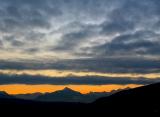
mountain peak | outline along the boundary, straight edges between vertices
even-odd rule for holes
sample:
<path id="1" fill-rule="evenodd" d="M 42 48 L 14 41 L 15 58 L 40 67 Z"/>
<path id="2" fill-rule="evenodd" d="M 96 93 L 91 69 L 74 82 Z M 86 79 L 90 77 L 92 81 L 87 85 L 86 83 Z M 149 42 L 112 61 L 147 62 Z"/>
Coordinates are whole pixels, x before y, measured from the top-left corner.
<path id="1" fill-rule="evenodd" d="M 66 87 L 62 90 L 65 91 L 74 91 L 75 93 L 75 91 L 67 87 Z"/>
<path id="2" fill-rule="evenodd" d="M 76 94 L 74 93 L 80 94 L 80 92 L 79 92 L 67 87 L 66 87 L 63 89 L 55 92 L 65 93 Z"/>
<path id="3" fill-rule="evenodd" d="M 80 92 L 70 89 L 72 88 L 65 87 L 64 89 L 53 92 L 54 93 L 52 94 L 57 93 L 68 95 L 72 95 L 79 94 L 77 95 L 82 94 Z"/>

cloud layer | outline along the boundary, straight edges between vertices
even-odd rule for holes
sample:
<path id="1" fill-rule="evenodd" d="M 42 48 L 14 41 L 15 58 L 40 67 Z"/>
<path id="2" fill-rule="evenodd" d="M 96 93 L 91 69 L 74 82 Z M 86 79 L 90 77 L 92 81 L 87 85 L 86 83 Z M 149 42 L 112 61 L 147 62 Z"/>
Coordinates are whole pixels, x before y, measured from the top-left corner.
<path id="1" fill-rule="evenodd" d="M 7 71 L 8 69 L 15 70 L 41 70 L 52 69 L 61 70 L 82 71 L 100 72 L 109 73 L 159 73 L 160 71 L 160 62 L 159 60 L 155 60 L 142 58 L 137 58 L 133 57 L 134 58 L 112 58 L 108 58 L 100 59 L 102 58 L 88 59 L 73 59 L 69 60 L 47 61 L 40 60 L 40 61 L 17 61 L 0 61 L 0 70 L 6 69 Z"/>
<path id="2" fill-rule="evenodd" d="M 159 82 L 159 80 L 158 78 L 153 80 L 154 79 L 140 78 L 136 79 L 132 78 L 119 78 L 101 77 L 95 76 L 89 77 L 91 76 L 77 77 L 70 77 L 72 76 L 64 77 L 46 77 L 42 76 L 22 75 L 7 75 L 1 74 L 0 77 L 1 75 L 0 81 L 0 85 L 11 84 L 24 84 L 37 85 L 44 84 L 61 85 L 99 85 L 116 84 L 124 85 L 133 84 L 144 85 Z"/>
<path id="3" fill-rule="evenodd" d="M 0 0 L 0 69 L 24 69 L 41 70 L 48 69 L 84 71 L 90 72 L 117 73 L 139 73 L 143 74 L 148 73 L 159 73 L 160 69 L 160 6 L 160 0 L 66 0 Z M 24 84 L 54 84 L 58 85 L 69 84 L 85 84 L 92 85 L 115 84 L 146 84 L 158 82 L 158 78 L 154 79 L 147 79 L 143 77 L 138 77 L 137 79 L 129 77 L 120 78 L 117 76 L 116 78 L 95 76 L 76 76 L 74 77 L 68 76 L 61 78 L 54 77 L 50 78 L 46 76 L 18 75 L 9 75 L 0 74 L 0 84 L 13 84 L 17 83 Z"/>
<path id="4" fill-rule="evenodd" d="M 159 54 L 160 39 L 159 41 L 160 33 L 160 11 L 160 7 L 159 9 L 160 1 L 158 0 L 120 0 L 99 0 L 101 1 L 93 0 L 70 0 L 66 2 L 65 0 L 13 0 L 0 0 L 0 48 L 1 58 L 14 59 L 21 58 L 31 59 L 37 57 L 37 58 L 47 56 L 53 59 L 58 58 L 64 59 L 65 58 L 84 58 L 89 57 L 93 58 L 102 57 L 115 57 L 123 56 L 127 57 L 134 56 L 145 56 L 155 58 L 159 58 L 160 52 Z"/>

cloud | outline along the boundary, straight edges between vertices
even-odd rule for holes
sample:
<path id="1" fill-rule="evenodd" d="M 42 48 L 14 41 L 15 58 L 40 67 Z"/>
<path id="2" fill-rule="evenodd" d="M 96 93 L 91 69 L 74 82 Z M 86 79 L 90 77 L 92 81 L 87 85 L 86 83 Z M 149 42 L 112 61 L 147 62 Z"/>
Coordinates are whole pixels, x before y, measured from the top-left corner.
<path id="1" fill-rule="evenodd" d="M 81 29 L 80 30 L 67 33 L 62 36 L 60 41 L 58 43 L 57 47 L 53 47 L 53 50 L 60 51 L 65 51 L 69 50 L 74 51 L 74 49 L 79 47 L 80 45 L 81 47 L 81 43 L 85 43 L 83 42 L 87 41 L 87 39 L 91 38 L 96 35 L 95 29 L 94 31 L 95 26 L 90 25 L 86 25 L 82 24 L 83 25 L 79 28 L 83 28 Z"/>
<path id="2" fill-rule="evenodd" d="M 5 41 L 6 42 L 13 46 L 14 47 L 19 47 L 24 45 L 25 43 L 22 41 L 21 40 L 17 40 L 14 36 L 4 36 L 3 38 Z"/>
<path id="3" fill-rule="evenodd" d="M 5 46 L 3 48 L 2 46 L 3 52 L 8 52 L 9 49 L 10 53 L 14 52 L 22 55 L 23 57 L 23 53 L 27 52 L 32 49 L 35 44 L 37 45 L 36 50 L 40 49 L 38 47 L 41 42 L 42 39 L 45 40 L 45 37 L 48 32 L 44 32 L 43 30 L 50 30 L 52 25 L 50 21 L 52 17 L 57 17 L 61 15 L 62 15 L 62 11 L 52 5 L 50 0 L 46 0 L 45 2 L 41 0 L 35 0 L 34 2 L 30 0 L 17 0 L 13 2 L 14 1 L 8 0 L 1 0 L 0 2 L 1 6 L 0 13 L 1 18 L 0 19 L 0 27 L 1 39 Z M 30 56 L 32 51 L 29 52 Z M 36 51 L 32 52 L 35 53 L 35 52 Z"/>
<path id="4" fill-rule="evenodd" d="M 134 56 L 141 56 L 143 57 L 148 56 L 156 58 L 160 56 L 159 49 L 159 38 L 160 32 L 159 26 L 160 10 L 159 6 L 160 2 L 157 0 L 120 0 L 103 0 L 99 1 L 95 0 L 70 0 L 67 2 L 63 0 L 34 0 L 36 1 L 28 0 L 14 0 L 16 1 L 8 0 L 0 0 L 0 32 L 1 46 L 1 53 L 6 53 L 5 58 L 12 60 L 12 59 L 21 58 L 32 59 L 36 56 L 45 57 L 52 55 L 52 59 L 59 58 L 77 58 L 86 58 L 111 57 L 115 58 L 119 56 L 127 57 Z M 10 40 L 9 40 L 5 37 L 10 37 Z M 4 58 L 2 55 L 0 58 Z"/>
<path id="5" fill-rule="evenodd" d="M 2 48 L 3 44 L 3 43 L 0 39 L 0 48 Z"/>
<path id="6" fill-rule="evenodd" d="M 100 53 L 104 56 L 111 56 L 116 55 L 114 56 L 127 55 L 125 56 L 134 55 L 151 55 L 151 56 L 155 55 L 159 55 L 159 49 L 158 47 L 160 46 L 159 39 L 160 35 L 154 32 L 150 31 L 138 31 L 132 34 L 126 34 L 115 37 L 112 41 L 108 43 L 108 42 L 102 45 L 96 47 L 95 50 L 96 50 L 104 53 Z"/>
<path id="7" fill-rule="evenodd" d="M 110 18 L 109 20 L 108 18 L 108 20 L 101 24 L 102 30 L 101 34 L 102 32 L 102 34 L 111 35 L 118 33 L 123 33 L 129 31 L 134 30 L 135 26 L 135 22 L 134 21 L 130 21 L 130 20 L 126 18 L 127 17 L 123 15 L 123 11 L 122 11 L 118 9 L 115 9 L 117 10 L 112 11 Z"/>
<path id="8" fill-rule="evenodd" d="M 111 35 L 113 36 L 110 38 L 111 42 L 107 42 L 94 48 L 92 51 L 96 53 L 99 53 L 98 56 L 108 56 L 106 57 L 114 56 L 116 57 L 121 55 L 132 56 L 136 56 L 138 55 L 145 56 L 145 55 L 158 57 L 159 55 L 159 48 L 158 50 L 159 44 L 159 30 L 158 30 L 154 27 L 153 26 L 158 22 L 157 18 L 159 18 L 159 13 L 156 11 L 159 11 L 159 7 L 158 9 L 157 4 L 158 1 L 137 1 L 129 0 L 131 1 L 126 1 L 124 2 L 111 12 L 110 12 L 108 17 L 109 17 L 105 22 L 101 24 L 102 30 L 101 35 L 105 34 L 106 36 Z M 153 19 L 152 20 L 148 17 L 152 17 Z"/>
<path id="9" fill-rule="evenodd" d="M 102 8 L 107 5 L 111 4 L 104 1 L 100 2 L 93 0 L 86 1 L 82 0 L 83 1 L 77 1 L 71 0 L 66 3 L 64 0 L 45 0 L 47 1 L 39 0 L 34 1 L 30 0 L 22 0 L 24 1 L 18 0 L 14 1 L 8 0 L 0 0 L 1 4 L 0 15 L 1 15 L 0 22 L 0 33 L 4 33 L 2 34 L 6 36 L 16 37 L 16 41 L 9 43 L 5 41 L 5 37 L 2 35 L 2 39 L 5 44 L 5 48 L 3 48 L 3 52 L 9 52 L 7 51 L 14 52 L 23 56 L 24 52 L 26 54 L 32 55 L 32 50 L 29 54 L 27 49 L 31 49 L 36 45 L 35 49 L 46 51 L 43 53 L 50 53 L 50 50 L 55 55 L 57 55 L 55 51 L 61 50 L 62 53 L 73 53 L 74 47 L 81 46 L 81 42 L 85 43 L 85 39 L 86 40 L 96 32 L 89 31 L 91 29 L 86 29 L 90 23 L 97 24 L 101 19 L 104 14 L 101 12 L 107 10 Z M 72 26 L 74 27 L 69 26 L 64 29 L 66 30 L 56 32 L 57 28 L 63 29 L 66 23 L 71 24 L 74 22 L 78 22 L 84 26 L 80 27 L 76 25 Z M 59 34 L 63 35 L 57 40 L 62 40 L 57 42 L 55 35 Z M 26 43 L 21 48 L 19 47 L 20 43 L 19 42 Z M 71 51 L 66 51 L 66 45 L 71 46 L 67 48 Z M 76 32 L 76 27 L 82 29 Z M 32 40 L 34 40 L 34 44 L 28 43 Z M 72 28 L 72 31 L 68 32 L 68 28 Z M 42 32 L 45 36 L 40 36 Z M 51 35 L 50 32 L 54 32 Z M 35 36 L 29 36 L 33 34 Z M 51 49 L 46 48 L 51 47 Z M 57 45 L 53 44 L 56 43 Z"/>
<path id="10" fill-rule="evenodd" d="M 48 19 L 51 17 L 48 15 L 47 15 L 50 9 L 51 9 L 48 4 L 50 3 L 46 2 L 38 1 L 36 0 L 35 2 L 29 1 L 24 0 L 24 1 L 19 0 L 12 2 L 9 0 L 7 1 L 1 1 L 2 5 L 1 4 L 2 8 L 1 11 L 3 15 L 1 18 L 1 28 L 0 26 L 1 31 L 10 33 L 13 32 L 13 29 L 17 31 L 18 33 L 18 31 L 23 29 L 24 30 L 39 28 L 50 28 L 50 24 Z M 54 15 L 54 12 L 51 14 Z"/>
<path id="11" fill-rule="evenodd" d="M 115 73 L 159 73 L 160 66 L 160 62 L 159 60 L 155 60 L 143 58 L 142 57 L 136 58 L 138 57 L 124 58 L 114 58 L 110 57 L 112 58 L 107 58 L 83 59 L 79 59 L 67 60 L 49 61 L 43 59 L 38 61 L 37 60 L 33 60 L 29 61 L 28 60 L 20 61 L 13 61 L 1 60 L 0 63 L 0 69 L 11 69 L 16 70 L 14 69 L 20 70 L 24 70 L 28 69 L 35 70 L 48 69 L 67 70 L 86 71 L 100 72 Z"/>
<path id="12" fill-rule="evenodd" d="M 118 73 L 159 73 L 160 63 L 159 59 L 160 57 L 160 6 L 160 0 L 86 0 L 62 0 L 0 0 L 0 69 L 31 69 L 35 70 L 44 69 L 72 70 L 83 71 Z M 19 76 L 9 76 L 1 75 L 0 83 L 4 84 L 11 83 L 41 84 L 45 83 L 58 84 L 111 84 L 132 84 L 130 83 L 144 84 L 153 83 L 154 81 L 150 79 L 139 78 L 135 80 L 128 78 L 115 78 L 115 79 L 99 77 L 81 77 L 51 78 L 45 78 L 41 76 L 29 76 L 25 75 Z M 159 80 L 156 78 L 155 82 Z"/>
<path id="13" fill-rule="evenodd" d="M 136 79 L 128 78 L 118 78 L 100 77 L 95 76 L 89 77 L 90 76 L 82 77 L 64 77 L 60 78 L 52 77 L 37 76 L 23 75 L 5 75 L 1 74 L 0 77 L 1 77 L 0 82 L 1 85 L 8 84 L 33 84 L 31 85 L 38 84 L 45 84 L 62 85 L 94 85 L 98 85 L 115 84 L 120 84 L 124 85 L 129 84 L 140 84 L 144 85 L 145 84 L 149 84 L 154 83 L 159 81 L 159 79 L 150 79 L 140 78 Z"/>

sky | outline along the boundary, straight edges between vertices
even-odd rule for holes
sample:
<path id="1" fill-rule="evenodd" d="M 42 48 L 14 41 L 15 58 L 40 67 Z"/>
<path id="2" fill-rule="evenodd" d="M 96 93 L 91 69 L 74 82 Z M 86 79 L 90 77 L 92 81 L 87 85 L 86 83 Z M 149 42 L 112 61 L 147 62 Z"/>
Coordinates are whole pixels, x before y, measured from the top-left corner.
<path id="1" fill-rule="evenodd" d="M 109 91 L 121 88 L 131 87 L 135 87 L 152 83 L 159 82 L 160 74 L 160 0 L 0 0 L 0 90 L 5 91 L 12 94 L 21 93 L 46 92 L 50 92 L 67 87 L 86 93 L 92 91 Z"/>

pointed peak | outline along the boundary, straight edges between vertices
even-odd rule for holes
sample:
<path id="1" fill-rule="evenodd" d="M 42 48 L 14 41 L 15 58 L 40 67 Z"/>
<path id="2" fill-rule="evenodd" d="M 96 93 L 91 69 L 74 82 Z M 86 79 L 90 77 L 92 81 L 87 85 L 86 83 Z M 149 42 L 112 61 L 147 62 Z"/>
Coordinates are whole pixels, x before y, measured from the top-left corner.
<path id="1" fill-rule="evenodd" d="M 80 94 L 80 92 L 70 89 L 72 88 L 65 87 L 64 89 L 59 92 L 71 93 L 76 93 Z"/>
<path id="2" fill-rule="evenodd" d="M 52 93 L 52 94 L 59 93 L 74 94 L 76 93 L 77 94 L 82 94 L 80 92 L 70 89 L 72 88 L 65 87 L 64 89 L 60 90 L 58 90 Z"/>
<path id="3" fill-rule="evenodd" d="M 62 90 L 69 91 L 75 91 L 71 89 L 67 87 L 66 87 Z"/>

